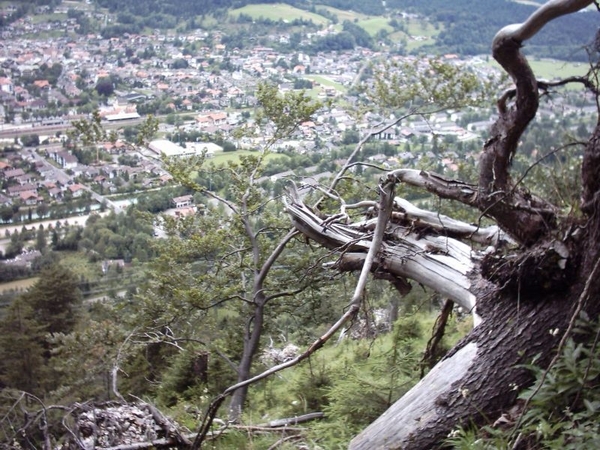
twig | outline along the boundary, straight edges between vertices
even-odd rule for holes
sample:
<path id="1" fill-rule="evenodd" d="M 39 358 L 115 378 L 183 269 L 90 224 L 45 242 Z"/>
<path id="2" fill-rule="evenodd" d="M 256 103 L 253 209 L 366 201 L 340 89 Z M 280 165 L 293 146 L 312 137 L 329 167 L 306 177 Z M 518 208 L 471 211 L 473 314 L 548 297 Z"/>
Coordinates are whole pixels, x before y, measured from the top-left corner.
<path id="1" fill-rule="evenodd" d="M 267 450 L 274 450 L 281 445 L 286 442 L 292 440 L 301 439 L 302 437 L 303 436 L 295 435 L 290 435 L 292 436 L 287 436 L 280 439 L 268 448 Z"/>

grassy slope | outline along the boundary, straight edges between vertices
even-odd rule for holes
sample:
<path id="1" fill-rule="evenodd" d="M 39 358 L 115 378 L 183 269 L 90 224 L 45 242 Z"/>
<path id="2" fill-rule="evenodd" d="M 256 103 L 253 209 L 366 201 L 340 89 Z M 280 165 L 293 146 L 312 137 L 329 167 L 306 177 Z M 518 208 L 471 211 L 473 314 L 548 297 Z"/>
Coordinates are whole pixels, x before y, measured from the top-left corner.
<path id="1" fill-rule="evenodd" d="M 566 78 L 573 76 L 583 76 L 588 71 L 589 67 L 585 64 L 581 63 L 565 62 L 549 59 L 542 59 L 530 58 L 529 62 L 537 78 L 549 80 Z M 499 65 L 490 56 L 489 61 L 490 65 L 501 70 Z M 574 89 L 579 88 L 575 85 L 572 85 Z"/>
<path id="2" fill-rule="evenodd" d="M 276 3 L 278 4 L 255 4 L 249 5 L 236 9 L 230 11 L 229 15 L 236 17 L 243 13 L 254 18 L 261 18 L 275 20 L 284 19 L 282 20 L 292 21 L 296 19 L 311 20 L 316 24 L 328 25 L 329 20 L 320 15 L 299 9 L 286 4 Z"/>

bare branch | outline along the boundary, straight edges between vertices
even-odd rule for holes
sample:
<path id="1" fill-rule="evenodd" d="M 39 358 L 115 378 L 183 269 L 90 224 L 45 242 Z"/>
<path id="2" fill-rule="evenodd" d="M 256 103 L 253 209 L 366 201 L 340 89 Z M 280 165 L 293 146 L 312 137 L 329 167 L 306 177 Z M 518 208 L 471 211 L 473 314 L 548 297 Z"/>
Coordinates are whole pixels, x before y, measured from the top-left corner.
<path id="1" fill-rule="evenodd" d="M 355 157 L 366 143 L 373 137 L 385 131 L 401 122 L 403 120 L 415 114 L 416 110 L 414 108 L 404 115 L 383 125 L 378 126 L 373 128 L 361 139 L 347 159 L 344 165 L 338 172 L 334 179 L 329 186 L 328 191 L 334 191 L 337 185 L 351 165 Z M 316 207 L 325 199 L 322 197 L 312 206 Z"/>
<path id="2" fill-rule="evenodd" d="M 210 404 L 192 447 L 193 450 L 197 450 L 206 438 L 218 410 L 227 397 L 238 389 L 248 386 L 268 377 L 282 370 L 296 365 L 311 355 L 323 346 L 336 333 L 342 328 L 344 324 L 353 319 L 359 311 L 368 273 L 376 256 L 379 251 L 391 212 L 393 201 L 393 183 L 387 183 L 381 191 L 381 197 L 379 207 L 380 211 L 380 222 L 376 228 L 375 236 L 359 279 L 349 308 L 323 335 L 311 344 L 308 349 L 293 359 L 273 367 L 253 377 L 233 385 L 228 388 Z"/>
<path id="3" fill-rule="evenodd" d="M 120 363 L 121 361 L 123 348 L 124 348 L 132 337 L 137 331 L 135 328 L 126 338 L 123 342 L 119 347 L 118 351 L 111 370 L 111 387 L 113 392 L 116 397 L 125 403 L 125 400 L 118 390 L 117 383 L 118 377 L 118 373 L 120 370 Z"/>
<path id="4" fill-rule="evenodd" d="M 507 39 L 511 39 L 519 42 L 523 42 L 531 38 L 545 26 L 549 22 L 563 15 L 569 14 L 580 10 L 592 4 L 594 0 L 550 0 L 540 7 L 532 14 L 528 18 L 524 23 L 508 25 L 500 30 L 494 38 L 494 45 L 498 40 Z"/>

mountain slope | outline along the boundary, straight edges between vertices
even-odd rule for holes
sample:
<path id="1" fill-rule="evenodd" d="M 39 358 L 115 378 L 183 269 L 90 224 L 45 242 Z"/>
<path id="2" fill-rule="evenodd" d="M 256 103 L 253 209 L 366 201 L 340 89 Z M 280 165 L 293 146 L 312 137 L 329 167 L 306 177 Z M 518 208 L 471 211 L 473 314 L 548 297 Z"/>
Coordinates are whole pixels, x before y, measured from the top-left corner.
<path id="1" fill-rule="evenodd" d="M 250 4 L 271 3 L 284 3 L 316 13 L 323 12 L 323 6 L 331 6 L 340 10 L 360 12 L 371 15 L 384 15 L 389 19 L 399 16 L 399 12 L 409 12 L 435 24 L 442 30 L 431 45 L 422 47 L 417 51 L 437 54 L 456 53 L 464 55 L 489 54 L 489 47 L 494 34 L 505 25 L 523 21 L 535 8 L 531 0 L 525 3 L 508 0 L 429 0 L 387 0 L 385 9 L 381 0 L 318 0 L 318 4 L 302 0 L 138 0 L 134 2 L 124 2 L 120 0 L 95 0 L 98 5 L 116 14 L 119 22 L 131 25 L 138 19 L 144 18 L 143 25 L 153 28 L 173 27 L 173 25 L 195 17 L 210 14 L 223 14 L 228 10 Z M 600 24 L 600 15 L 595 11 L 588 11 L 570 15 L 554 21 L 528 44 L 526 52 L 542 57 L 552 57 L 565 60 L 588 60 L 588 55 L 582 47 L 593 40 L 595 31 Z"/>

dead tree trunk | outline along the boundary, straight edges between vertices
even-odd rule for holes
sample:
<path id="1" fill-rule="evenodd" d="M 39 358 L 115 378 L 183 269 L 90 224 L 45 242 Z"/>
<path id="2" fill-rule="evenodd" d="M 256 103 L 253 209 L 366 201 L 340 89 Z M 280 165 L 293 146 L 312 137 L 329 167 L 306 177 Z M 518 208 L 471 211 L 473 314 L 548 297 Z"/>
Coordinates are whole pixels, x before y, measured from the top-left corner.
<path id="1" fill-rule="evenodd" d="M 582 174 L 582 217 L 561 218 L 555 205 L 533 195 L 510 178 L 510 165 L 522 134 L 537 112 L 540 87 L 520 49 L 522 42 L 533 36 L 548 22 L 561 15 L 577 11 L 591 4 L 592 0 L 552 0 L 542 6 L 524 23 L 506 27 L 497 34 L 493 44 L 493 55 L 514 81 L 515 88 L 505 93 L 498 102 L 499 117 L 483 150 L 478 183 L 469 184 L 424 171 L 402 169 L 389 173 L 383 183 L 405 183 L 425 189 L 440 197 L 453 199 L 477 209 L 490 218 L 519 245 L 507 252 L 495 251 L 497 241 L 506 239 L 498 229 L 468 229 L 469 225 L 425 213 L 398 199 L 387 225 L 386 236 L 372 267 L 374 274 L 397 280 L 413 279 L 432 288 L 466 308 L 476 308 L 481 321 L 424 379 L 351 442 L 350 449 L 429 449 L 438 447 L 454 427 L 496 419 L 503 410 L 513 404 L 520 389 L 532 382 L 529 372 L 521 367 L 540 355 L 539 364 L 548 364 L 575 314 L 582 309 L 595 319 L 600 312 L 600 281 L 598 263 L 600 246 L 600 124 L 596 129 L 585 151 Z M 318 217 L 299 201 L 291 199 L 287 207 L 295 227 L 308 237 L 339 253 L 334 268 L 347 271 L 360 269 L 370 247 L 373 224 L 377 219 L 354 224 Z M 461 242 L 466 239 L 492 246 L 484 255 Z"/>

